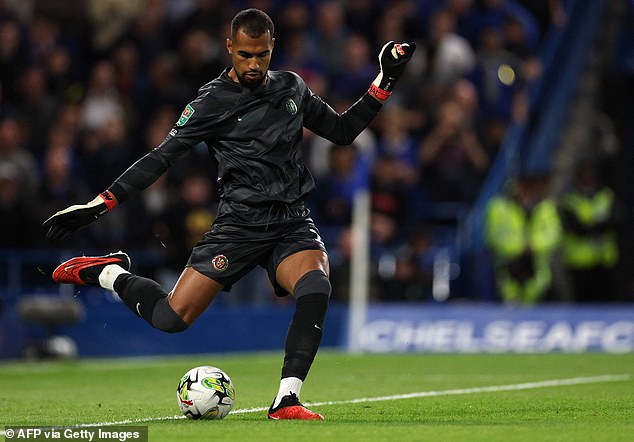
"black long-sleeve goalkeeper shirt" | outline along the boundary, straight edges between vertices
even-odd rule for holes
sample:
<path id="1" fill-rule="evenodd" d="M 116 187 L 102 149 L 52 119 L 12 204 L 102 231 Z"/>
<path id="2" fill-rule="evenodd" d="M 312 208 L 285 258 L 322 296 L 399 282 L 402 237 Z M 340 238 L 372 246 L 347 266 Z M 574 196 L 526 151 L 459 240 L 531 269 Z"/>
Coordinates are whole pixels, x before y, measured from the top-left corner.
<path id="1" fill-rule="evenodd" d="M 187 106 L 163 143 L 133 164 L 109 188 L 120 203 L 151 185 L 180 157 L 198 143 L 205 142 L 218 163 L 218 179 L 221 201 L 217 221 L 233 222 L 244 225 L 265 225 L 307 215 L 302 200 L 316 186 L 302 158 L 301 142 L 304 127 L 337 144 L 350 144 L 375 116 L 381 107 L 380 103 L 366 93 L 344 113 L 339 114 L 310 90 L 301 77 L 294 73 L 285 71 L 268 71 L 266 83 L 254 89 L 245 88 L 228 77 L 229 67 L 220 76 L 201 88 L 197 98 Z"/>

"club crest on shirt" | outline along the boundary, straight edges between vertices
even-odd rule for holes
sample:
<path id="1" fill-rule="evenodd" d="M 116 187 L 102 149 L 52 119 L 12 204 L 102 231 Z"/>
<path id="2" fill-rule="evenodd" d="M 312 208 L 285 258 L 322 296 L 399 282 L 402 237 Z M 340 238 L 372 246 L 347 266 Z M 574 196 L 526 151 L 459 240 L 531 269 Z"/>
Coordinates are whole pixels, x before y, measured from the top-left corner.
<path id="1" fill-rule="evenodd" d="M 179 119 L 176 124 L 177 126 L 181 126 L 185 125 L 190 118 L 194 113 L 195 111 L 193 107 L 189 104 L 188 104 L 183 111 Z"/>
<path id="2" fill-rule="evenodd" d="M 220 272 L 225 271 L 228 267 L 228 260 L 226 256 L 222 255 L 216 255 L 211 261 L 212 266 L 215 270 Z"/>
<path id="3" fill-rule="evenodd" d="M 291 97 L 287 97 L 284 101 L 284 107 L 287 112 L 291 115 L 295 115 L 297 113 L 298 109 L 297 105 Z"/>

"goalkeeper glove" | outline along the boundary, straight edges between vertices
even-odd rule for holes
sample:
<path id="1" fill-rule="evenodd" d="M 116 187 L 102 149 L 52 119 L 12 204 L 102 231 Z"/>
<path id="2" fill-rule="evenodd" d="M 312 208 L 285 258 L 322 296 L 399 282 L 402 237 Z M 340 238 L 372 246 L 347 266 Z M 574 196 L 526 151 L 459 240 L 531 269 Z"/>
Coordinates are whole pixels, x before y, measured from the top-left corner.
<path id="1" fill-rule="evenodd" d="M 117 204 L 117 200 L 110 191 L 105 191 L 88 203 L 83 205 L 74 205 L 67 208 L 56 213 L 45 221 L 42 225 L 44 229 L 48 229 L 46 233 L 46 238 L 53 242 L 58 242 L 66 240 L 73 232 L 85 227 L 114 208 Z"/>
<path id="2" fill-rule="evenodd" d="M 410 60 L 416 48 L 416 43 L 412 42 L 399 44 L 390 41 L 383 46 L 378 58 L 379 58 L 380 72 L 370 87 L 368 92 L 376 98 L 380 100 L 385 100 L 391 95 L 394 85 L 404 71 L 406 65 Z"/>

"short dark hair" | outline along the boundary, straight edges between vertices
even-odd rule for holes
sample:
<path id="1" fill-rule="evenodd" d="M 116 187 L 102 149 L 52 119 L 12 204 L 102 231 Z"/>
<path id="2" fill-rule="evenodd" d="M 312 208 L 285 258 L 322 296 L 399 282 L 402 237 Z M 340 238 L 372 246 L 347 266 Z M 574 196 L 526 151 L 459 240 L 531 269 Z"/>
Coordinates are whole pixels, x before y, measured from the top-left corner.
<path id="1" fill-rule="evenodd" d="M 250 9 L 243 10 L 236 14 L 231 23 L 231 37 L 234 39 L 239 29 L 243 28 L 245 33 L 251 37 L 258 37 L 269 31 L 272 38 L 274 34 L 274 24 L 270 17 L 264 12 L 255 8 L 248 8 Z"/>

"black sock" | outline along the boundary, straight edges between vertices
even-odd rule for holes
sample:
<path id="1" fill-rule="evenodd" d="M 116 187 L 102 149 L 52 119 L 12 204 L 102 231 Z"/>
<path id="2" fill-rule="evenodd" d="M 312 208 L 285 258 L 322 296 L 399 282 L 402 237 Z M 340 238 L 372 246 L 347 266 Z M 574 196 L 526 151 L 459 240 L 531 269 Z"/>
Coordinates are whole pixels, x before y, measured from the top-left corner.
<path id="1" fill-rule="evenodd" d="M 302 296 L 297 300 L 296 309 L 287 333 L 285 348 L 284 364 L 282 370 L 282 378 L 291 377 L 297 377 L 303 381 L 306 377 L 318 350 L 322 335 L 322 329 L 328 305 L 328 294 L 314 293 Z"/>
<path id="2" fill-rule="evenodd" d="M 115 291 L 128 307 L 136 314 L 144 319 L 151 324 L 152 322 L 152 315 L 156 302 L 162 298 L 166 298 L 167 294 L 163 288 L 156 282 L 150 279 L 128 273 L 118 276 L 115 281 L 113 286 Z"/>
<path id="3" fill-rule="evenodd" d="M 116 278 L 114 285 L 114 289 L 127 306 L 136 314 L 144 319 L 151 325 L 160 330 L 168 332 L 176 332 L 185 330 L 188 326 L 177 314 L 170 306 L 167 300 L 167 294 L 163 288 L 156 282 L 150 279 L 131 274 L 123 274 Z"/>

